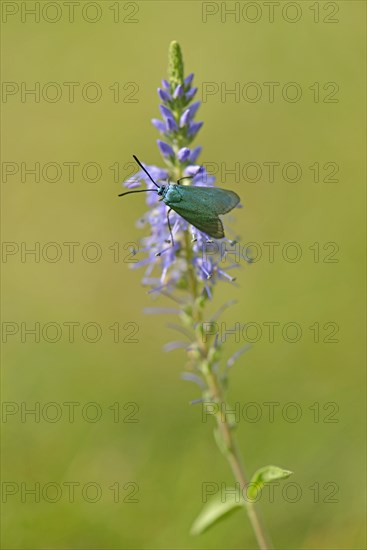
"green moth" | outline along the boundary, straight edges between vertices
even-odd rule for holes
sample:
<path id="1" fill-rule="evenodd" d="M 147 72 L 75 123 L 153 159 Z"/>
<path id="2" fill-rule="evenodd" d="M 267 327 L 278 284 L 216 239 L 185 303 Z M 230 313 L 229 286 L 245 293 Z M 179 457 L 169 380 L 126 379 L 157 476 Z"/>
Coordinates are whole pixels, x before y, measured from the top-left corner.
<path id="1" fill-rule="evenodd" d="M 176 184 L 166 184 L 158 185 L 135 155 L 132 156 L 138 164 L 144 171 L 157 189 L 153 189 L 130 191 L 120 194 L 122 196 L 133 193 L 153 191 L 162 197 L 162 201 L 169 207 L 167 214 L 168 225 L 173 245 L 173 239 L 171 227 L 169 219 L 169 213 L 173 210 L 193 226 L 210 237 L 217 239 L 225 237 L 223 226 L 219 216 L 227 213 L 237 206 L 240 201 L 240 197 L 235 192 L 218 188 L 199 186 L 192 186 L 180 185 L 180 181 L 194 176 L 187 176 L 178 180 Z"/>

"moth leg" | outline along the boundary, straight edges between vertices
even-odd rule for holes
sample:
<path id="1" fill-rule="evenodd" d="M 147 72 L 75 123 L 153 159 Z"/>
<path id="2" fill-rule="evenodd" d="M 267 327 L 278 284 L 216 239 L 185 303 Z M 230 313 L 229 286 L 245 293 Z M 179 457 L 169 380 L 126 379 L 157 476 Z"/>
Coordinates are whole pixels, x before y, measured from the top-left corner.
<path id="1" fill-rule="evenodd" d="M 172 230 L 170 222 L 169 215 L 172 210 L 171 207 L 167 212 L 167 221 L 170 234 L 172 246 L 174 246 L 174 241 L 173 237 Z"/>
<path id="2" fill-rule="evenodd" d="M 160 256 L 165 252 L 171 249 L 174 245 L 174 241 L 173 237 L 172 230 L 169 218 L 169 215 L 172 209 L 170 207 L 169 210 L 167 212 L 167 218 L 168 226 L 171 238 L 171 241 L 167 240 L 166 242 L 171 242 L 171 246 L 170 246 L 165 249 L 161 251 L 156 253 L 155 256 L 159 257 Z"/>

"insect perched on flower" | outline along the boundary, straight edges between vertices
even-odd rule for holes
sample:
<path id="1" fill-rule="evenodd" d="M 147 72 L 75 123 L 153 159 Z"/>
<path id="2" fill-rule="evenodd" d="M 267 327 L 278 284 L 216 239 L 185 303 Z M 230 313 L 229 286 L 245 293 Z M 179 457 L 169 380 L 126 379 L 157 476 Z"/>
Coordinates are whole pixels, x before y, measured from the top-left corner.
<path id="1" fill-rule="evenodd" d="M 180 181 L 194 176 L 185 176 L 177 180 L 177 184 L 166 184 L 158 185 L 149 173 L 134 154 L 133 157 L 159 191 L 151 188 L 145 190 L 129 191 L 118 195 L 123 196 L 133 193 L 153 191 L 163 198 L 161 200 L 170 208 L 167 212 L 167 221 L 172 243 L 174 243 L 169 217 L 169 213 L 173 210 L 192 225 L 210 237 L 217 239 L 225 237 L 222 223 L 219 217 L 220 214 L 224 214 L 230 211 L 239 203 L 240 199 L 238 195 L 233 191 L 212 187 L 180 185 Z"/>
<path id="2" fill-rule="evenodd" d="M 192 144 L 203 125 L 202 121 L 195 121 L 201 102 L 193 99 L 199 89 L 193 86 L 194 74 L 184 77 L 182 56 L 178 44 L 174 42 L 170 45 L 169 80 L 162 80 L 162 86 L 158 88 L 158 95 L 161 101 L 160 110 L 162 119 L 153 118 L 152 122 L 161 135 L 157 142 L 165 164 L 164 168 L 142 162 L 133 156 L 141 169 L 123 183 L 128 190 L 119 196 L 130 193 L 151 191 L 145 196 L 148 208 L 137 222 L 138 227 L 147 226 L 149 234 L 141 239 L 141 245 L 133 250 L 143 255 L 130 265 L 134 269 L 145 267 L 144 285 L 151 287 L 151 292 L 171 292 L 188 284 L 188 273 L 192 271 L 199 283 L 203 283 L 202 293 L 211 299 L 213 286 L 222 279 L 234 283 L 235 277 L 229 272 L 239 266 L 228 252 L 233 251 L 238 237 L 229 226 L 225 231 L 220 216 L 240 207 L 238 195 L 232 191 L 215 187 L 215 179 L 198 160 L 203 147 Z"/>
<path id="3" fill-rule="evenodd" d="M 239 206 L 240 198 L 235 192 L 215 187 L 215 177 L 207 173 L 206 168 L 196 163 L 202 148 L 190 146 L 204 123 L 193 121 L 201 102 L 191 103 L 198 89 L 192 86 L 194 74 L 185 77 L 182 54 L 179 44 L 174 40 L 170 45 L 168 78 L 157 91 L 161 101 L 160 110 L 164 120 L 151 120 L 164 140 L 157 140 L 166 168 L 144 164 L 134 157 L 140 168 L 133 178 L 123 183 L 129 190 L 118 195 L 123 196 L 131 193 L 150 192 L 146 197 L 148 209 L 138 222 L 139 227 L 146 225 L 149 229 L 148 235 L 141 240 L 143 257 L 131 264 L 132 268 L 146 267 L 141 283 L 151 288 L 148 292 L 172 301 L 175 307 L 149 307 L 144 311 L 148 314 L 177 315 L 177 322 L 166 325 L 186 338 L 169 342 L 163 347 L 166 352 L 181 349 L 186 350 L 186 369 L 181 378 L 199 385 L 201 396 L 190 403 L 208 406 L 216 421 L 215 440 L 231 466 L 236 482 L 241 490 L 231 502 L 209 501 L 192 525 L 191 534 L 200 534 L 232 509 L 246 509 L 261 550 L 271 548 L 254 505 L 255 499 L 264 484 L 270 481 L 287 478 L 292 472 L 273 466 L 267 466 L 258 470 L 247 480 L 233 433 L 236 424 L 233 420 L 232 408 L 227 404 L 225 395 L 228 383 L 230 369 L 249 348 L 248 343 L 223 362 L 222 347 L 217 320 L 237 300 L 229 300 L 208 318 L 206 309 L 207 301 L 213 299 L 215 285 L 225 280 L 232 283 L 236 280 L 228 271 L 239 267 L 237 241 L 226 238 L 220 216 Z M 255 496 L 250 500 L 247 489 L 251 487 Z M 147 188 L 137 189 L 143 181 Z M 250 263 L 248 254 L 243 258 Z M 170 246 L 166 246 L 168 234 Z"/>

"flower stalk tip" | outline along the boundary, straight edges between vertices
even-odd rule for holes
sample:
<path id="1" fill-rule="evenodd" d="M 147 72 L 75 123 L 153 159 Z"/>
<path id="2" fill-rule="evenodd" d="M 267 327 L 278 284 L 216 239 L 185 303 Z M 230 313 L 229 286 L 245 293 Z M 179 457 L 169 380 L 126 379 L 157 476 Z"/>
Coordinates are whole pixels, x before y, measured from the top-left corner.
<path id="1" fill-rule="evenodd" d="M 183 85 L 184 79 L 184 66 L 182 52 L 180 46 L 177 41 L 172 41 L 169 47 L 169 53 L 168 57 L 169 61 L 168 66 L 168 78 L 170 85 L 172 94 L 176 89 L 178 85 Z"/>

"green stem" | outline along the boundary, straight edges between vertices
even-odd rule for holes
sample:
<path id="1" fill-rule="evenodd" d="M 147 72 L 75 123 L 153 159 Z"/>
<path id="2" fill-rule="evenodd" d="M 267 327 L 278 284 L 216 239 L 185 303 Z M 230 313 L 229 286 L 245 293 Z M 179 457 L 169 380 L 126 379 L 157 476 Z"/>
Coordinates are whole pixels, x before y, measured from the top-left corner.
<path id="1" fill-rule="evenodd" d="M 222 396 L 222 389 L 218 378 L 209 367 L 204 374 L 214 402 L 219 405 L 216 417 L 217 425 L 225 444 L 226 450 L 225 455 L 230 466 L 235 479 L 240 484 L 242 495 L 246 494 L 246 489 L 248 482 L 242 462 L 241 456 L 230 425 L 227 414 L 223 415 L 222 412 L 227 410 L 227 405 Z M 263 550 L 270 550 L 272 545 L 258 510 L 253 502 L 245 500 L 246 510 L 260 549 Z"/>
<path id="2" fill-rule="evenodd" d="M 195 319 L 196 316 L 194 316 L 195 303 L 197 296 L 198 289 L 197 288 L 197 280 L 195 276 L 194 270 L 194 266 L 192 265 L 191 258 L 192 257 L 189 232 L 185 231 L 184 239 L 185 239 L 186 260 L 187 264 L 189 284 L 190 284 L 191 295 L 194 299 L 194 303 L 192 304 L 193 308 L 193 317 L 198 323 L 199 319 Z"/>
<path id="3" fill-rule="evenodd" d="M 210 392 L 212 401 L 219 405 L 216 417 L 217 425 L 220 432 L 226 448 L 225 456 L 230 466 L 235 479 L 240 485 L 242 494 L 245 495 L 248 482 L 242 462 L 241 456 L 235 440 L 231 426 L 227 414 L 223 416 L 222 411 L 228 411 L 227 405 L 223 397 L 223 389 L 220 380 L 217 375 L 213 372 L 209 359 L 210 346 L 206 344 L 198 337 L 198 346 L 201 351 L 202 356 L 201 365 L 201 371 L 205 379 Z M 254 503 L 245 499 L 245 507 L 259 547 L 262 550 L 271 550 L 273 547 L 257 508 Z M 188 232 L 185 232 L 185 247 L 188 272 L 189 285 L 193 302 L 192 306 L 193 310 L 192 314 L 193 324 L 202 322 L 202 308 L 198 304 L 198 288 L 197 281 L 193 267 L 191 263 L 191 248 Z"/>

